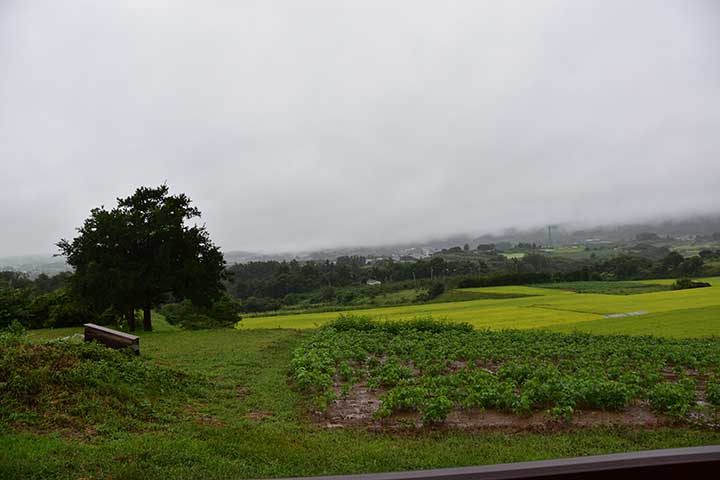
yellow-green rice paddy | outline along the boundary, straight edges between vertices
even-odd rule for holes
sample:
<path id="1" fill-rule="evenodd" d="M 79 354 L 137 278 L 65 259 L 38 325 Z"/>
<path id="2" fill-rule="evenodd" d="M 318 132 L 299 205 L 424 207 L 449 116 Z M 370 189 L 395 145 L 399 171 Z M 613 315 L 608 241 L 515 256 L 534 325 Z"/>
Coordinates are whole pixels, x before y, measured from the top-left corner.
<path id="1" fill-rule="evenodd" d="M 711 283 L 713 287 L 673 291 L 662 291 L 631 295 L 613 295 L 590 293 L 578 293 L 555 289 L 521 286 L 493 287 L 467 290 L 491 293 L 524 294 L 528 297 L 501 299 L 486 299 L 456 302 L 364 309 L 345 313 L 368 316 L 377 319 L 400 320 L 426 316 L 471 324 L 478 328 L 509 329 L 541 328 L 559 331 L 579 331 L 602 334 L 654 335 L 676 337 L 720 336 L 720 277 L 702 279 Z M 328 321 L 337 318 L 342 311 L 271 316 L 246 317 L 237 326 L 242 329 L 277 328 L 309 329 L 315 328 Z M 606 315 L 642 312 L 642 314 L 617 318 L 607 318 Z M 672 280 L 653 280 L 644 283 L 672 283 Z"/>

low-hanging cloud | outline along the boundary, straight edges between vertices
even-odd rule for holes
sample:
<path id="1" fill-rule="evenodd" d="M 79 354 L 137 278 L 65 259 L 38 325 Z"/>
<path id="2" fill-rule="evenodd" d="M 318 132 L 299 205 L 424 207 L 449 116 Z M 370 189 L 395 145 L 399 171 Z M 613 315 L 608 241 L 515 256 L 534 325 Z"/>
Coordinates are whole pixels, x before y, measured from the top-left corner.
<path id="1" fill-rule="evenodd" d="M 400 242 L 459 233 L 475 233 L 569 221 L 596 224 L 720 212 L 720 8 L 715 1 L 376 1 L 150 1 L 5 1 L 0 4 L 0 222 L 3 230 L 0 255 L 51 251 L 58 238 L 72 236 L 91 208 L 131 193 L 136 186 L 168 183 L 172 190 L 186 192 L 199 206 L 212 237 L 226 249 L 272 251 Z"/>

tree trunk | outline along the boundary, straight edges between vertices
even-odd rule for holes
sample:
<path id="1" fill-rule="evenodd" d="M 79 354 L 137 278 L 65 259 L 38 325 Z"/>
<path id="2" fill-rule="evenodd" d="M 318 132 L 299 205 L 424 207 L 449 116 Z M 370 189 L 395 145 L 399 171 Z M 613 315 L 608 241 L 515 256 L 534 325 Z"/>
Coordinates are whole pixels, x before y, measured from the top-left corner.
<path id="1" fill-rule="evenodd" d="M 151 306 L 147 305 L 143 307 L 143 327 L 144 331 L 152 331 L 151 312 Z"/>
<path id="2" fill-rule="evenodd" d="M 136 325 L 134 312 L 134 308 L 131 307 L 127 310 L 126 315 L 128 326 L 130 331 L 133 332 L 136 330 Z"/>

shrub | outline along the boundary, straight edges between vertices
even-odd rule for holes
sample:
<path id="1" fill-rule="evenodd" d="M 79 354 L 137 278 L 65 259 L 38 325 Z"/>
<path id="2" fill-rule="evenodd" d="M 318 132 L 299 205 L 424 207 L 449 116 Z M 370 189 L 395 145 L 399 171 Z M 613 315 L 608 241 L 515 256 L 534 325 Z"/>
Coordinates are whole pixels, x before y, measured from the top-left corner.
<path id="1" fill-rule="evenodd" d="M 439 396 L 428 399 L 422 409 L 422 421 L 424 425 L 442 423 L 453 408 L 453 402 L 446 397 L 447 396 Z"/>
<path id="2" fill-rule="evenodd" d="M 417 386 L 411 386 L 407 385 L 397 387 L 389 391 L 383 398 L 383 406 L 391 411 L 417 411 L 423 406 L 427 392 L 425 388 Z"/>
<path id="3" fill-rule="evenodd" d="M 680 383 L 659 383 L 649 391 L 649 398 L 652 408 L 660 412 L 680 417 L 686 415 L 695 400 L 695 393 L 693 388 L 688 385 Z"/>
<path id="4" fill-rule="evenodd" d="M 97 316 L 92 308 L 77 297 L 66 290 L 56 290 L 56 291 L 36 297 L 32 302 L 29 307 L 33 317 L 33 328 L 61 327 L 78 326 L 97 320 Z"/>
<path id="5" fill-rule="evenodd" d="M 190 330 L 217 328 L 225 328 L 233 325 L 242 319 L 239 315 L 240 307 L 239 303 L 227 296 L 224 296 L 209 307 L 203 307 L 195 305 L 189 300 L 178 303 L 164 305 L 159 311 L 166 319 L 171 324 L 180 326 Z"/>
<path id="6" fill-rule="evenodd" d="M 436 298 L 444 293 L 446 288 L 444 283 L 440 282 L 433 282 L 430 286 L 427 291 L 422 297 L 422 299 L 428 301 Z"/>
<path id="7" fill-rule="evenodd" d="M 630 402 L 632 398 L 632 393 L 629 387 L 621 382 L 610 380 L 606 380 L 593 378 L 586 381 L 577 386 L 579 392 L 578 396 L 578 400 L 583 407 L 592 409 L 613 410 L 620 410 L 626 407 Z"/>
<path id="8" fill-rule="evenodd" d="M 708 382 L 706 388 L 706 397 L 708 402 L 712 405 L 716 407 L 720 407 L 720 381 L 716 379 L 716 380 Z"/>
<path id="9" fill-rule="evenodd" d="M 29 289 L 14 289 L 0 288 L 0 328 L 7 326 L 14 320 L 18 321 L 26 328 L 32 329 L 39 328 L 77 326 L 90 322 L 97 321 L 97 315 L 91 307 L 69 292 L 63 289 L 56 290 L 52 292 L 33 297 Z"/>
<path id="10" fill-rule="evenodd" d="M 26 331 L 22 324 L 16 320 L 13 320 L 6 328 L 0 331 L 0 348 L 18 344 L 24 342 L 26 338 Z"/>
<path id="11" fill-rule="evenodd" d="M 28 328 L 32 322 L 32 315 L 29 309 L 29 293 L 27 290 L 12 288 L 6 288 L 0 287 L 0 328 L 4 328 L 8 326 L 14 321 L 19 322 Z"/>
<path id="12" fill-rule="evenodd" d="M 697 282 L 693 281 L 689 278 L 682 278 L 675 281 L 672 286 L 672 290 L 677 290 L 688 289 L 709 287 L 712 285 L 706 282 Z"/>
<path id="13" fill-rule="evenodd" d="M 569 422 L 572 418 L 574 411 L 573 407 L 569 406 L 558 406 L 551 408 L 548 412 L 551 417 L 556 420 L 564 422 Z"/>
<path id="14" fill-rule="evenodd" d="M 376 388 L 380 386 L 392 386 L 397 385 L 400 381 L 411 377 L 413 372 L 410 368 L 401 364 L 394 358 L 387 361 L 374 370 L 368 381 L 368 385 L 372 388 Z"/>
<path id="15" fill-rule="evenodd" d="M 241 302 L 241 311 L 249 313 L 257 313 L 275 310 L 279 309 L 281 305 L 278 301 L 270 298 L 259 297 L 251 296 Z"/>
<path id="16" fill-rule="evenodd" d="M 343 305 L 347 305 L 353 302 L 359 296 L 356 292 L 352 290 L 345 290 L 337 293 L 337 301 Z"/>
<path id="17" fill-rule="evenodd" d="M 294 305 L 299 303 L 303 300 L 303 296 L 297 293 L 288 293 L 283 297 L 282 304 L 285 305 Z"/>

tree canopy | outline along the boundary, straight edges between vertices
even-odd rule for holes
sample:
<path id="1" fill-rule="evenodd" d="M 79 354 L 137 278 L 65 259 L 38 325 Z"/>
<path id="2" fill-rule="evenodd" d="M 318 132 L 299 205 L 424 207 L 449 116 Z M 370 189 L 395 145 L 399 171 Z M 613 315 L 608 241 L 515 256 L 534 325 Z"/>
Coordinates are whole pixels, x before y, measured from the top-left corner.
<path id="1" fill-rule="evenodd" d="M 71 281 L 71 288 L 100 311 L 110 310 L 125 317 L 131 330 L 135 328 L 135 309 L 143 309 L 143 326 L 145 330 L 152 330 L 150 312 L 153 307 L 168 299 L 182 300 L 186 298 L 199 305 L 208 305 L 223 293 L 224 260 L 221 252 L 212 242 L 204 226 L 189 225 L 188 221 L 201 216 L 200 212 L 185 194 L 170 195 L 167 185 L 154 188 L 139 187 L 131 197 L 119 199 L 116 208 L 107 211 L 103 206 L 94 209 L 78 230 L 79 235 L 71 241 L 62 239 L 57 245 L 75 271 Z"/>

